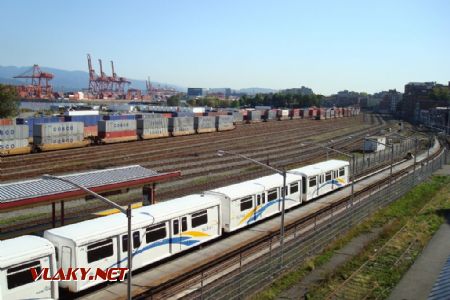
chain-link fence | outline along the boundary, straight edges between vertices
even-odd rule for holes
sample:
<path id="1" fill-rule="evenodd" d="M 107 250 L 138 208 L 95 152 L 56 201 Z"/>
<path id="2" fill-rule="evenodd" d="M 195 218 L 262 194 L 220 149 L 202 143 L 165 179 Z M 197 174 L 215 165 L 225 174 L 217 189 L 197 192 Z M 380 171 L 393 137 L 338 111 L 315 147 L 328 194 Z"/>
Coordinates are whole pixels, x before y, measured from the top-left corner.
<path id="1" fill-rule="evenodd" d="M 398 199 L 408 192 L 411 188 L 429 178 L 433 172 L 449 161 L 448 151 L 446 149 L 428 163 L 419 163 L 414 171 L 404 176 L 394 180 L 389 184 L 379 185 L 366 192 L 355 197 L 352 202 L 350 199 L 326 213 L 330 216 L 319 215 L 305 221 L 286 231 L 284 252 L 280 253 L 279 237 L 275 236 L 259 247 L 261 254 L 251 260 L 249 254 L 243 253 L 237 258 L 239 262 L 238 266 L 228 272 L 226 276 L 222 276 L 214 281 L 209 280 L 208 284 L 202 284 L 199 289 L 187 296 L 187 298 L 214 299 L 244 299 L 271 282 L 278 276 L 289 269 L 298 266 L 308 258 L 319 253 L 333 240 L 347 231 L 372 213 Z M 252 256 L 255 257 L 255 251 L 252 251 Z"/>

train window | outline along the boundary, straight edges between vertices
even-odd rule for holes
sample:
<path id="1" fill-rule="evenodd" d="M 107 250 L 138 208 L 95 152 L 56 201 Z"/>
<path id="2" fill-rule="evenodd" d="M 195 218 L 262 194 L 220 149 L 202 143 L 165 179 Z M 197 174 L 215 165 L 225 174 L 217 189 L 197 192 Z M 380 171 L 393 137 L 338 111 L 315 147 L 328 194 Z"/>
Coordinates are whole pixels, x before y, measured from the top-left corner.
<path id="1" fill-rule="evenodd" d="M 325 180 L 328 181 L 330 181 L 332 179 L 332 175 L 331 171 L 327 172 L 326 172 L 325 176 Z"/>
<path id="2" fill-rule="evenodd" d="M 272 201 L 277 199 L 278 197 L 278 191 L 275 187 L 275 189 L 269 190 L 268 193 L 268 201 Z"/>
<path id="3" fill-rule="evenodd" d="M 256 204 L 257 206 L 261 205 L 261 195 L 257 195 L 256 198 Z"/>
<path id="4" fill-rule="evenodd" d="M 205 210 L 192 214 L 191 221 L 192 226 L 193 228 L 197 227 L 201 225 L 207 224 L 208 222 L 207 210 Z"/>
<path id="5" fill-rule="evenodd" d="M 55 257 L 56 261 L 59 261 L 59 256 L 58 247 L 55 246 Z"/>
<path id="6" fill-rule="evenodd" d="M 344 176 L 345 174 L 345 169 L 344 168 L 340 168 L 339 171 L 339 176 Z"/>
<path id="7" fill-rule="evenodd" d="M 123 235 L 122 238 L 122 252 L 126 252 L 128 249 L 128 235 Z"/>
<path id="8" fill-rule="evenodd" d="M 297 193 L 299 189 L 299 185 L 298 182 L 294 182 L 296 183 L 291 183 L 290 186 L 290 194 Z"/>
<path id="9" fill-rule="evenodd" d="M 112 239 L 107 239 L 87 246 L 87 257 L 88 263 L 94 262 L 113 255 L 113 243 Z"/>
<path id="10" fill-rule="evenodd" d="M 253 207 L 252 199 L 251 195 L 250 197 L 247 197 L 240 200 L 240 210 L 243 211 L 249 209 Z"/>
<path id="11" fill-rule="evenodd" d="M 182 220 L 182 230 L 180 231 L 184 232 L 187 231 L 188 227 L 187 226 L 187 217 L 183 217 Z"/>
<path id="12" fill-rule="evenodd" d="M 38 274 L 41 272 L 41 268 L 40 261 L 39 260 L 27 263 L 14 267 L 7 269 L 7 283 L 8 289 L 12 289 L 29 283 L 34 282 L 30 268 L 35 268 Z M 39 281 L 42 277 L 38 279 Z"/>
<path id="13" fill-rule="evenodd" d="M 179 220 L 177 219 L 178 220 L 173 220 L 173 235 L 178 235 L 179 233 Z"/>
<path id="14" fill-rule="evenodd" d="M 316 178 L 317 177 L 313 177 L 309 178 L 309 187 L 313 187 L 316 186 L 317 183 Z"/>
<path id="15" fill-rule="evenodd" d="M 302 193 L 306 193 L 306 177 L 302 177 Z"/>
<path id="16" fill-rule="evenodd" d="M 134 233 L 133 231 L 133 248 L 135 249 L 139 247 L 141 243 L 140 238 L 140 233 L 139 231 L 135 231 Z"/>
<path id="17" fill-rule="evenodd" d="M 166 237 L 166 226 L 163 222 L 163 224 L 156 225 L 151 227 L 148 227 L 146 230 L 146 243 L 150 243 L 164 238 Z"/>
<path id="18" fill-rule="evenodd" d="M 262 203 L 265 204 L 266 203 L 266 199 L 265 194 L 264 192 L 262 195 L 261 193 Z"/>

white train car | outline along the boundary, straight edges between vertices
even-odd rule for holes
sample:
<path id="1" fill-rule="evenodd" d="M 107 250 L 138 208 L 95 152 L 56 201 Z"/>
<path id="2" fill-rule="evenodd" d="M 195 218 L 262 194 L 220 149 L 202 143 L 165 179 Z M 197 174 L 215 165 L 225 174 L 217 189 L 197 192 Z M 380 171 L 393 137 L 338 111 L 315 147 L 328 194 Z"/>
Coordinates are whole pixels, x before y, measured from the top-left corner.
<path id="1" fill-rule="evenodd" d="M 302 198 L 304 201 L 308 201 L 342 187 L 349 183 L 349 164 L 347 161 L 337 160 L 330 160 L 296 169 L 289 170 L 290 173 L 298 174 L 302 176 Z"/>
<path id="2" fill-rule="evenodd" d="M 221 232 L 220 201 L 215 197 L 196 194 L 133 210 L 132 224 L 133 270 L 137 269 L 220 236 Z M 64 270 L 70 268 L 91 268 L 88 278 L 95 275 L 95 269 L 119 268 L 127 268 L 127 217 L 123 214 L 114 214 L 106 217 L 102 217 L 45 231 L 44 236 L 55 245 L 59 257 L 58 266 Z M 65 288 L 72 292 L 79 292 L 105 281 L 98 278 L 92 279 L 60 282 L 60 287 Z"/>
<path id="3" fill-rule="evenodd" d="M 39 275 L 44 269 L 48 268 L 48 276 L 54 276 L 56 272 L 55 250 L 53 245 L 47 240 L 40 237 L 27 235 L 7 240 L 0 241 L 0 300 L 23 299 L 58 299 L 58 281 L 46 281 L 41 277 L 35 281 L 31 272 L 31 268 L 35 268 Z"/>
<path id="4" fill-rule="evenodd" d="M 281 190 L 283 183 L 283 178 L 280 174 L 276 174 L 220 188 L 205 192 L 205 194 L 213 195 L 220 198 L 222 205 L 222 211 L 223 227 L 225 232 L 231 232 L 244 227 L 273 215 L 281 211 L 281 205 L 282 195 Z M 301 176 L 289 174 L 287 176 L 287 185 L 292 192 L 287 194 L 286 201 L 286 209 L 293 206 L 301 204 L 301 194 L 300 190 L 301 182 Z"/>

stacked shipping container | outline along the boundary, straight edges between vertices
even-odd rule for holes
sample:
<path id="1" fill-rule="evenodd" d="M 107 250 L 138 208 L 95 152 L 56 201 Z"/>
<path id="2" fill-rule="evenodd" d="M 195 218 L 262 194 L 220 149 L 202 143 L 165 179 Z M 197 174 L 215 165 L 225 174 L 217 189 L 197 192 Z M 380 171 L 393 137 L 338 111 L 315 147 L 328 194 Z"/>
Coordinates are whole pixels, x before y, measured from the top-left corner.
<path id="1" fill-rule="evenodd" d="M 172 136 L 177 136 L 194 134 L 195 133 L 194 124 L 194 118 L 192 117 L 175 117 L 169 119 L 169 132 L 170 132 Z"/>
<path id="2" fill-rule="evenodd" d="M 166 137 L 170 136 L 168 128 L 168 118 L 156 117 L 148 117 L 144 119 L 137 119 L 137 132 L 141 139 L 146 139 L 157 138 L 162 137 Z"/>
<path id="3" fill-rule="evenodd" d="M 31 150 L 28 139 L 29 137 L 29 131 L 27 125 L 0 125 L 0 155 L 9 155 L 22 154 L 29 153 Z"/>
<path id="4" fill-rule="evenodd" d="M 98 136 L 103 143 L 110 143 L 128 141 L 137 140 L 137 124 L 136 120 L 126 119 L 117 119 L 115 120 L 102 120 L 98 121 Z"/>
<path id="5" fill-rule="evenodd" d="M 212 132 L 216 131 L 215 120 L 216 120 L 216 116 L 205 116 L 201 117 L 194 117 L 194 128 L 197 133 L 203 133 Z M 216 115 L 219 116 L 221 115 Z"/>
<path id="6" fill-rule="evenodd" d="M 246 122 L 248 123 L 261 122 L 261 111 L 257 110 L 250 110 L 252 111 L 247 111 L 247 115 Z"/>
<path id="7" fill-rule="evenodd" d="M 43 151 L 47 151 L 71 148 L 82 147 L 88 145 L 88 142 L 84 140 L 84 123 L 80 122 L 63 122 L 61 123 L 53 123 L 35 124 L 33 131 L 33 142 L 37 148 Z"/>
<path id="8" fill-rule="evenodd" d="M 215 128 L 219 131 L 231 130 L 235 128 L 234 124 L 234 120 L 233 116 L 226 115 L 222 116 L 216 116 L 215 123 Z"/>

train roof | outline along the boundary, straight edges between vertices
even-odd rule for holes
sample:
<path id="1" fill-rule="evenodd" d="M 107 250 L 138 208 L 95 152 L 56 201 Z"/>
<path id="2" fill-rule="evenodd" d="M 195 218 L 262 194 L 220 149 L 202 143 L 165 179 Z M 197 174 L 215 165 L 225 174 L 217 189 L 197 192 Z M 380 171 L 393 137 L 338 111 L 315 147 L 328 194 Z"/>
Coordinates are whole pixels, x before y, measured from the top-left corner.
<path id="1" fill-rule="evenodd" d="M 330 170 L 333 170 L 344 167 L 349 165 L 349 161 L 339 160 L 329 160 L 311 165 L 305 166 L 300 168 L 294 169 L 289 170 L 288 172 L 297 173 L 301 174 L 305 176 L 313 176 L 326 172 Z"/>
<path id="2" fill-rule="evenodd" d="M 195 194 L 176 199 L 163 202 L 152 205 L 134 209 L 132 213 L 132 229 L 148 226 L 161 222 L 183 214 L 194 212 L 197 210 L 207 208 L 221 203 L 216 197 L 205 195 Z M 97 218 L 45 231 L 45 236 L 54 236 L 70 240 L 79 246 L 87 243 L 119 234 L 127 232 L 127 217 L 121 213 Z"/>
<path id="3" fill-rule="evenodd" d="M 256 194 L 264 192 L 264 187 L 253 182 L 255 180 L 250 180 L 246 181 L 231 185 L 223 187 L 218 188 L 213 190 L 210 190 L 210 192 L 223 194 L 231 199 L 237 199 L 245 196 L 250 195 Z"/>
<path id="4" fill-rule="evenodd" d="M 22 263 L 54 253 L 54 247 L 51 242 L 43 238 L 36 236 L 27 235 L 11 239 L 0 241 L 0 269 L 9 267 L 18 264 Z"/>
<path id="5" fill-rule="evenodd" d="M 279 174 L 274 174 L 252 180 L 252 182 L 256 184 L 261 185 L 267 190 L 272 188 L 282 186 L 283 184 L 283 176 Z M 301 176 L 299 175 L 291 174 L 287 173 L 286 176 L 286 180 L 287 184 L 293 181 L 297 181 L 301 180 Z"/>

